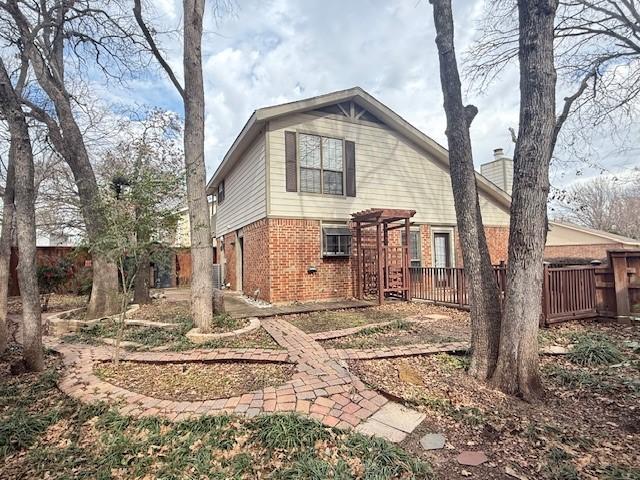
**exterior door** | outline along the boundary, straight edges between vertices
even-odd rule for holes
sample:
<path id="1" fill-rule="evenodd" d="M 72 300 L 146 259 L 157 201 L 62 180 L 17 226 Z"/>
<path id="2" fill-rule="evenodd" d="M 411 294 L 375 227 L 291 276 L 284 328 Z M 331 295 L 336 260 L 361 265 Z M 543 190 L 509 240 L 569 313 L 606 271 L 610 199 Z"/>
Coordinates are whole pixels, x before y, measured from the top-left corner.
<path id="1" fill-rule="evenodd" d="M 450 234 L 445 232 L 441 232 L 439 233 L 434 233 L 434 266 L 438 268 L 443 268 L 451 266 L 450 244 Z"/>

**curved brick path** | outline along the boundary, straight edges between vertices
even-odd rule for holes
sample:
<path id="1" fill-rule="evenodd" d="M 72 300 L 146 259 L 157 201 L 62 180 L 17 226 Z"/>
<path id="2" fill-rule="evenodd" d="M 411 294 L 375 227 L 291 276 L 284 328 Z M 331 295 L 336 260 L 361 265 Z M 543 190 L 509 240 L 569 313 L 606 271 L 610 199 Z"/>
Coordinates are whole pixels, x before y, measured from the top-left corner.
<path id="1" fill-rule="evenodd" d="M 387 399 L 369 388 L 346 368 L 345 359 L 380 358 L 462 350 L 468 346 L 465 342 L 446 344 L 441 346 L 427 345 L 360 350 L 354 349 L 325 349 L 312 337 L 284 320 L 275 317 L 261 320 L 262 325 L 280 346 L 287 351 L 264 349 L 234 349 L 194 350 L 186 352 L 121 352 L 121 359 L 128 361 L 158 363 L 208 362 L 226 360 L 265 362 L 295 362 L 297 372 L 291 380 L 278 387 L 270 387 L 233 397 L 202 401 L 179 401 L 165 400 L 136 393 L 114 385 L 97 377 L 93 372 L 95 363 L 112 360 L 112 348 L 62 343 L 54 339 L 46 344 L 62 354 L 66 369 L 59 383 L 60 389 L 67 394 L 84 402 L 104 401 L 115 405 L 122 414 L 136 416 L 156 415 L 177 421 L 194 416 L 222 413 L 233 413 L 251 417 L 264 412 L 293 411 L 309 415 L 328 426 L 344 428 L 360 426 L 362 432 L 378 434 L 382 429 L 388 438 L 405 434 L 383 423 L 391 410 L 406 418 L 413 412 L 407 409 L 398 413 L 399 405 L 388 403 Z"/>
<path id="2" fill-rule="evenodd" d="M 84 402 L 105 401 L 116 405 L 120 413 L 135 416 L 157 415 L 173 420 L 180 420 L 194 416 L 220 413 L 224 412 L 252 416 L 263 412 L 294 411 L 309 415 L 328 426 L 354 427 L 371 416 L 387 403 L 387 399 L 369 388 L 342 365 L 308 335 L 282 319 L 270 318 L 262 320 L 262 325 L 287 352 L 264 349 L 233 349 L 195 350 L 187 352 L 122 352 L 122 360 L 142 362 L 200 362 L 223 360 L 262 361 L 288 361 L 296 363 L 297 372 L 291 380 L 279 387 L 268 387 L 261 390 L 229 398 L 201 401 L 173 401 L 154 398 L 127 390 L 100 379 L 93 372 L 94 364 L 112 359 L 112 350 L 108 348 L 52 342 L 47 345 L 61 353 L 67 368 L 59 384 L 60 389 L 67 394 Z"/>

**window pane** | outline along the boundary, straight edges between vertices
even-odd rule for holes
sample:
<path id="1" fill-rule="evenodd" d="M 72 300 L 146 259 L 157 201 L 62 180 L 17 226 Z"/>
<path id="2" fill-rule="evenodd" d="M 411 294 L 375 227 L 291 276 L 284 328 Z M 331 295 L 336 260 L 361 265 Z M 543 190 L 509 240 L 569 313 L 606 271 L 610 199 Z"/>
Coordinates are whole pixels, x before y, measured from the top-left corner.
<path id="1" fill-rule="evenodd" d="M 321 163 L 320 149 L 321 139 L 317 136 L 304 134 L 300 134 L 299 138 L 300 166 L 310 168 L 321 168 Z"/>
<path id="2" fill-rule="evenodd" d="M 302 192 L 321 193 L 320 176 L 320 170 L 318 169 L 300 168 L 300 189 Z"/>
<path id="3" fill-rule="evenodd" d="M 341 172 L 323 171 L 323 193 L 330 194 L 342 195 L 343 191 L 343 176 Z"/>
<path id="4" fill-rule="evenodd" d="M 420 231 L 410 231 L 410 244 L 409 248 L 411 261 L 415 261 L 420 262 Z"/>
<path id="5" fill-rule="evenodd" d="M 338 247 L 339 245 L 339 236 L 333 235 L 328 235 L 324 238 L 326 238 L 325 251 L 327 253 L 334 253 L 332 254 L 338 253 L 339 249 Z"/>
<path id="6" fill-rule="evenodd" d="M 323 166 L 324 170 L 343 171 L 343 145 L 342 140 L 322 137 Z"/>
<path id="7" fill-rule="evenodd" d="M 340 246 L 341 248 L 339 252 L 347 255 L 350 254 L 351 239 L 351 235 L 343 235 L 341 236 L 340 237 Z"/>

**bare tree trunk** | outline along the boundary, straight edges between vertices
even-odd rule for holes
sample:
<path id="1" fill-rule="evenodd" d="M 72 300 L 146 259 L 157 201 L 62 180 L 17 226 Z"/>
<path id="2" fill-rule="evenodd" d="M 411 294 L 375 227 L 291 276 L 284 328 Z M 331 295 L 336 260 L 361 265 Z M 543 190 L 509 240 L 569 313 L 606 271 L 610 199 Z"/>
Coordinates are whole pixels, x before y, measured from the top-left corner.
<path id="1" fill-rule="evenodd" d="M 63 35 L 56 35 L 53 42 L 42 52 L 33 43 L 38 34 L 32 31 L 29 23 L 17 3 L 9 2 L 3 7 L 9 12 L 16 24 L 24 47 L 24 52 L 31 64 L 38 83 L 55 106 L 59 127 L 51 118 L 47 124 L 50 130 L 52 141 L 69 166 L 73 174 L 81 204 L 82 213 L 88 236 L 91 240 L 100 234 L 102 221 L 99 211 L 95 207 L 98 191 L 97 181 L 89 158 L 81 131 L 74 116 L 71 101 L 71 96 L 65 86 L 63 51 Z M 91 296 L 87 311 L 87 318 L 97 318 L 115 313 L 119 307 L 117 266 L 96 254 L 92 259 L 93 281 Z M 56 10 L 58 17 L 56 21 L 64 22 L 65 9 L 61 7 L 63 2 L 58 2 Z"/>
<path id="2" fill-rule="evenodd" d="M 543 259 L 546 231 L 546 215 L 549 180 L 548 174 L 553 145 L 555 122 L 555 94 L 556 76 L 553 47 L 554 33 L 554 19 L 558 0 L 518 0 L 519 18 L 520 104 L 519 132 L 514 152 L 514 175 L 507 273 L 507 285 L 498 362 L 493 379 L 494 385 L 506 393 L 518 395 L 526 399 L 534 399 L 544 394 L 538 366 L 538 347 L 537 336 L 541 311 L 541 298 L 543 274 Z"/>
<path id="3" fill-rule="evenodd" d="M 184 12 L 184 93 L 185 121 L 184 144 L 188 206 L 190 223 L 191 251 L 193 269 L 191 283 L 191 308 L 194 321 L 202 333 L 209 331 L 213 315 L 213 254 L 210 224 L 210 215 L 206 192 L 206 174 L 204 154 L 204 94 L 202 64 L 202 39 L 205 0 L 183 0 Z"/>
<path id="4" fill-rule="evenodd" d="M 495 367 L 498 353 L 501 314 L 498 288 L 491 264 L 479 203 L 469 130 L 470 125 L 477 112 L 477 108 L 472 105 L 463 106 L 461 87 L 454 46 L 453 17 L 450 0 L 432 0 L 436 30 L 436 43 L 438 48 L 440 64 L 440 74 L 447 124 L 446 134 L 448 141 L 451 179 L 465 272 L 468 279 L 468 289 L 471 312 L 471 334 L 472 357 L 469 373 L 474 377 L 485 380 L 491 376 Z"/>
<path id="5" fill-rule="evenodd" d="M 13 142 L 11 142 L 7 168 L 6 182 L 3 200 L 3 212 L 2 225 L 0 233 L 0 355 L 4 352 L 8 345 L 8 327 L 7 323 L 8 297 L 8 291 L 10 275 L 10 267 L 11 249 L 13 241 L 13 232 L 15 205 L 14 204 L 14 151 Z"/>
<path id="6" fill-rule="evenodd" d="M 26 368 L 31 371 L 40 371 L 44 369 L 44 358 L 42 342 L 40 300 L 36 272 L 36 248 L 34 176 L 33 154 L 26 120 L 19 99 L 16 95 L 3 62 L 0 58 L 0 107 L 9 126 L 13 150 L 14 170 L 15 177 L 19 179 L 15 184 L 16 228 L 19 253 L 18 274 L 22 303 L 23 331 L 23 357 Z"/>

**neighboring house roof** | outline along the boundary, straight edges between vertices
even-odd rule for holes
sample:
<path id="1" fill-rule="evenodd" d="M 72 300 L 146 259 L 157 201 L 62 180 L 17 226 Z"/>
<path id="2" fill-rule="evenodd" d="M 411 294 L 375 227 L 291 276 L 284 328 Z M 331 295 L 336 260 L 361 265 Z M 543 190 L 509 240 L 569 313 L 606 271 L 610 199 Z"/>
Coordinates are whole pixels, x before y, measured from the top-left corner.
<path id="1" fill-rule="evenodd" d="M 566 241 L 560 242 L 548 237 L 547 246 L 556 246 L 573 244 L 577 245 L 597 243 L 618 243 L 633 247 L 640 247 L 640 241 L 632 238 L 619 235 L 600 230 L 598 230 L 565 222 L 550 221 L 551 231 L 555 228 L 560 229 L 567 230 L 571 233 L 578 234 L 583 234 L 582 241 L 577 236 L 574 244 Z M 598 237 L 598 242 L 586 241 L 590 237 Z"/>
<path id="2" fill-rule="evenodd" d="M 350 89 L 330 93 L 306 99 L 255 110 L 230 148 L 207 185 L 207 193 L 213 195 L 218 183 L 230 170 L 268 121 L 288 115 L 321 108 L 334 104 L 347 101 L 353 101 L 373 114 L 385 124 L 396 131 L 427 152 L 444 167 L 448 170 L 449 166 L 448 150 L 413 126 L 384 104 L 358 86 Z M 480 190 L 495 201 L 499 205 L 508 210 L 510 206 L 510 196 L 476 172 L 477 184 Z"/>

